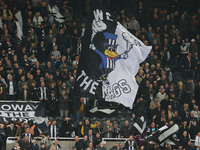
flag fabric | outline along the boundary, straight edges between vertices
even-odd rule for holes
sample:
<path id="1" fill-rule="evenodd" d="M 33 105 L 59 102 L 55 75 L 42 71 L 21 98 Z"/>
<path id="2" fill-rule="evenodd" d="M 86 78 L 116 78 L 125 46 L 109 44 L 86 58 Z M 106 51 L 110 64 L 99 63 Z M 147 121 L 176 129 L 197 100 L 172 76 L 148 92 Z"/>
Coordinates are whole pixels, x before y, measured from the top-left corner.
<path id="1" fill-rule="evenodd" d="M 178 143 L 175 139 L 174 141 L 174 138 L 171 136 L 179 130 L 179 128 L 177 124 L 173 124 L 175 125 L 166 125 L 160 128 L 153 134 L 148 137 L 147 140 L 148 141 L 151 143 L 152 142 L 158 142 L 156 143 L 162 144 L 164 143 L 174 145 L 178 145 Z"/>
<path id="2" fill-rule="evenodd" d="M 46 115 L 45 110 L 42 104 L 41 104 L 36 108 L 35 112 L 35 116 L 34 119 L 35 123 L 38 133 L 39 136 L 42 132 L 48 131 L 47 124 L 48 119 Z"/>
<path id="3" fill-rule="evenodd" d="M 143 116 L 141 116 L 133 125 L 138 132 L 139 132 L 142 136 L 147 126 L 147 123 Z"/>
<path id="4" fill-rule="evenodd" d="M 16 19 L 15 24 L 16 22 L 17 30 L 17 34 L 16 34 L 19 39 L 22 39 L 23 35 L 23 23 L 22 18 L 21 11 L 18 11 L 15 15 Z"/>
<path id="5" fill-rule="evenodd" d="M 145 60 L 151 50 L 151 46 L 146 46 L 138 39 L 128 31 L 118 22 L 113 19 L 112 15 L 108 12 L 104 6 L 97 2 L 93 2 L 92 10 L 86 25 L 86 30 L 85 35 L 83 39 L 83 49 L 81 52 L 78 68 L 77 76 L 75 86 L 75 95 L 79 97 L 85 97 L 112 102 L 120 103 L 127 107 L 132 108 L 133 103 L 138 89 L 138 84 L 136 83 L 135 76 L 137 73 L 139 68 L 139 64 Z"/>

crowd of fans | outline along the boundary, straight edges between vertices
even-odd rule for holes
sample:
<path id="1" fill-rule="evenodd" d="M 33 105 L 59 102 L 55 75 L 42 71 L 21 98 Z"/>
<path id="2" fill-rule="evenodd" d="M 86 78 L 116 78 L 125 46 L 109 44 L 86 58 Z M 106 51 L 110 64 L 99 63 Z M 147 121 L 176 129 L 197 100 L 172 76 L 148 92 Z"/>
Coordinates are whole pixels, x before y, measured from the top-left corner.
<path id="1" fill-rule="evenodd" d="M 122 122 L 117 117 L 92 120 L 90 119 L 84 119 L 84 97 L 74 103 L 74 83 L 76 76 L 80 53 L 82 49 L 82 38 L 85 33 L 85 22 L 90 6 L 90 0 L 27 0 L 23 1 L 19 0 L 0 0 L 0 82 L 0 100 L 7 100 L 32 101 L 40 101 L 43 105 L 49 117 L 54 118 L 60 116 L 65 120 L 59 125 L 56 124 L 56 120 L 51 120 L 48 125 L 49 131 L 41 134 L 35 130 L 35 126 L 32 122 L 26 123 L 20 121 L 7 123 L 3 122 L 0 125 L 0 147 L 5 149 L 5 139 L 8 137 L 18 137 L 18 141 L 12 149 L 30 150 L 61 149 L 58 141 L 59 137 L 75 137 L 75 145 L 72 149 L 76 150 L 87 149 L 95 149 L 102 150 L 106 149 L 102 142 L 102 137 L 115 138 L 127 138 L 126 142 L 119 145 L 114 145 L 112 149 L 159 149 L 159 144 L 145 142 L 145 140 L 129 122 L 135 121 L 143 115 L 148 122 L 147 136 L 153 133 L 160 127 L 166 124 L 178 124 L 180 128 L 178 132 L 173 137 L 180 143 L 178 146 L 166 145 L 166 149 L 195 149 L 191 143 L 191 139 L 196 139 L 195 143 L 195 147 L 200 148 L 198 141 L 200 137 L 200 113 L 199 109 L 200 101 L 200 60 L 199 56 L 200 50 L 200 7 L 198 7 L 198 2 L 185 0 L 181 1 L 175 0 L 170 0 L 167 6 L 161 4 L 159 8 L 152 5 L 147 9 L 147 3 L 141 1 L 137 3 L 134 10 L 128 11 L 122 6 L 128 1 L 122 0 L 101 1 L 103 4 L 111 9 L 119 22 L 128 30 L 147 45 L 152 45 L 152 50 L 144 63 L 142 63 L 136 78 L 139 88 L 133 109 L 129 115 L 121 113 L 121 118 L 126 117 Z M 15 14 L 19 11 L 21 11 L 23 23 L 23 36 L 18 38 L 17 21 Z M 60 23 L 51 11 L 49 11 L 48 4 L 52 6 L 57 5 L 61 14 L 64 16 L 64 22 Z M 42 136 L 41 144 L 37 146 L 34 136 Z M 54 144 L 50 142 L 49 138 L 55 138 Z M 119 109 L 128 109 L 118 104 Z M 78 139 L 83 136 L 83 140 Z M 71 121 L 68 117 L 72 117 Z M 93 120 L 93 124 L 89 123 Z"/>

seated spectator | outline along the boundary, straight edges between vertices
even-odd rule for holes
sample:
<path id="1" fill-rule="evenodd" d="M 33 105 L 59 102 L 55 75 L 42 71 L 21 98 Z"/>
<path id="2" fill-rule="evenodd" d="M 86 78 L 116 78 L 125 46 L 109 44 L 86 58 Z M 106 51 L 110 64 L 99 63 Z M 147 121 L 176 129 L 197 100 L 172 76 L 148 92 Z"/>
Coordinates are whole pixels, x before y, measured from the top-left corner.
<path id="1" fill-rule="evenodd" d="M 78 136 L 75 136 L 75 146 L 77 150 L 81 150 L 83 147 L 83 145 L 80 140 Z"/>
<path id="2" fill-rule="evenodd" d="M 58 140 L 55 140 L 53 145 L 56 149 L 54 150 L 61 150 L 61 147 Z"/>
<path id="3" fill-rule="evenodd" d="M 119 143 L 119 149 L 117 150 L 125 150 L 125 149 L 122 143 Z"/>
<path id="4" fill-rule="evenodd" d="M 23 138 L 27 137 L 29 141 L 29 143 L 31 143 L 34 136 L 31 132 L 30 130 L 31 129 L 27 127 L 24 133 L 22 133 L 22 138 Z"/>
<path id="5" fill-rule="evenodd" d="M 48 132 L 42 132 L 40 136 L 42 137 L 40 143 L 40 144 L 43 149 L 46 148 L 44 149 L 49 149 L 51 145 L 51 141 L 49 136 L 47 136 L 48 134 Z"/>
<path id="6" fill-rule="evenodd" d="M 102 141 L 99 145 L 100 146 L 96 149 L 99 150 L 107 150 Z"/>
<path id="7" fill-rule="evenodd" d="M 48 150 L 43 142 L 42 144 L 41 142 L 40 149 L 38 150 Z"/>
<path id="8" fill-rule="evenodd" d="M 21 150 L 20 145 L 19 147 L 19 143 L 15 143 L 13 148 L 10 150 Z"/>
<path id="9" fill-rule="evenodd" d="M 86 134 L 83 138 L 82 142 L 83 148 L 84 149 L 85 149 L 89 146 L 89 142 L 88 137 Z"/>
<path id="10" fill-rule="evenodd" d="M 32 150 L 39 150 L 39 147 L 36 140 L 33 140 L 31 144 L 31 146 Z"/>
<path id="11" fill-rule="evenodd" d="M 133 135 L 130 135 L 126 142 L 124 147 L 126 148 L 124 149 L 133 149 L 137 148 L 137 142 L 134 140 Z"/>

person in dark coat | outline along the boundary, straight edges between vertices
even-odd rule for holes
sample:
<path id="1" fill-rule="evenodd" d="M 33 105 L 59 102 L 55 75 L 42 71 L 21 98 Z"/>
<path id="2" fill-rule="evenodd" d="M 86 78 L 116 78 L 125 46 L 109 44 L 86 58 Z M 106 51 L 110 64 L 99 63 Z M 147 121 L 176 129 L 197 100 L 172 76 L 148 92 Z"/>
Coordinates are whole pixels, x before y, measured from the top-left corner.
<path id="1" fill-rule="evenodd" d="M 69 108 L 69 97 L 70 96 L 66 95 L 66 91 L 62 91 L 62 94 L 59 98 L 59 104 L 60 116 L 63 117 L 63 118 L 68 116 Z"/>
<path id="2" fill-rule="evenodd" d="M 195 138 L 198 133 L 199 131 L 200 133 L 200 127 L 197 123 L 197 121 L 198 120 L 194 119 L 191 126 L 189 128 L 189 132 L 191 139 L 195 139 Z"/>
<path id="3" fill-rule="evenodd" d="M 126 120 L 124 125 L 121 129 L 121 134 L 120 132 L 121 138 L 128 138 L 130 133 L 129 121 L 127 120 Z"/>
<path id="4" fill-rule="evenodd" d="M 99 133 L 96 133 L 96 136 L 94 137 L 93 144 L 94 148 L 97 148 L 101 142 L 102 140 L 102 138 Z"/>
<path id="5" fill-rule="evenodd" d="M 30 90 L 29 92 L 28 88 L 26 84 L 22 87 L 24 88 L 20 91 L 19 90 L 18 100 L 25 101 L 29 101 L 30 99 Z"/>
<path id="6" fill-rule="evenodd" d="M 51 93 L 48 99 L 47 105 L 48 107 L 49 115 L 53 117 L 57 116 L 59 112 L 58 111 L 58 99 L 55 95 L 55 92 L 53 91 L 51 91 Z"/>
<path id="7" fill-rule="evenodd" d="M 76 150 L 80 150 L 83 149 L 83 146 L 81 141 L 80 141 L 78 136 L 75 136 L 75 144 Z"/>
<path id="8" fill-rule="evenodd" d="M 71 137 L 71 134 L 73 130 L 73 128 L 70 121 L 70 118 L 66 117 L 64 122 L 62 124 L 60 128 L 60 137 Z"/>
<path id="9" fill-rule="evenodd" d="M 39 101 L 39 99 L 37 95 L 38 90 L 36 86 L 36 82 L 32 82 L 31 84 L 30 91 L 30 100 L 33 101 Z"/>
<path id="10" fill-rule="evenodd" d="M 83 149 L 87 149 L 88 145 L 89 147 L 89 143 L 88 136 L 86 134 L 83 138 L 83 140 L 81 140 L 83 148 Z"/>
<path id="11" fill-rule="evenodd" d="M 6 129 L 6 136 L 9 137 L 15 137 L 16 131 L 17 129 L 15 125 L 14 127 L 14 122 L 11 121 L 10 124 Z"/>
<path id="12" fill-rule="evenodd" d="M 189 105 L 188 104 L 184 104 L 184 108 L 181 109 L 180 112 L 181 119 L 187 121 L 188 124 L 190 120 L 190 114 Z"/>
<path id="13" fill-rule="evenodd" d="M 81 132 L 82 126 L 83 126 L 83 122 L 81 121 L 80 120 L 76 128 L 76 132 L 75 130 L 77 136 L 80 137 L 82 137 L 83 136 Z"/>
<path id="14" fill-rule="evenodd" d="M 152 117 L 156 124 L 159 124 L 160 123 L 161 113 L 161 107 L 160 103 L 158 103 L 156 108 L 152 110 Z"/>
<path id="15" fill-rule="evenodd" d="M 4 129 L 4 124 L 2 123 L 0 123 L 0 147 L 1 149 L 4 141 L 4 139 L 6 135 Z"/>
<path id="16" fill-rule="evenodd" d="M 32 150 L 39 150 L 39 147 L 36 141 L 37 140 L 33 140 L 31 144 L 31 146 Z"/>
<path id="17" fill-rule="evenodd" d="M 185 130 L 180 138 L 180 142 L 184 149 L 185 148 L 186 148 L 188 143 L 190 140 L 189 135 L 188 137 L 188 132 L 186 131 Z"/>

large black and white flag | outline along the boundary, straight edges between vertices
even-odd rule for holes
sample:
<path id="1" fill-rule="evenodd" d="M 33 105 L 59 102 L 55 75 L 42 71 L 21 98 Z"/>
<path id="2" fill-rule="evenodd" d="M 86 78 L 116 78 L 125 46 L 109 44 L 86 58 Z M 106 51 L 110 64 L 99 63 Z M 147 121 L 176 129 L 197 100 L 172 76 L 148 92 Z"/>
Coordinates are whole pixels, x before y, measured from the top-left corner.
<path id="1" fill-rule="evenodd" d="M 96 2 L 95 2 L 92 8 L 92 12 L 87 23 L 86 29 L 85 36 L 83 40 L 83 49 L 81 53 L 75 87 L 75 95 L 78 96 L 87 97 L 105 101 L 112 102 L 120 103 L 127 107 L 131 108 L 135 98 L 138 88 L 138 86 L 135 80 L 135 76 L 137 73 L 139 68 L 139 64 L 145 60 L 151 50 L 151 46 L 146 46 L 138 39 L 123 27 L 119 22 L 115 21 L 109 12 L 103 6 Z"/>
<path id="2" fill-rule="evenodd" d="M 178 125 L 176 124 L 172 125 L 166 125 L 160 128 L 153 134 L 148 137 L 147 140 L 148 141 L 151 143 L 152 142 L 156 142 L 160 144 L 164 143 L 172 145 L 178 145 L 179 143 L 174 139 L 172 135 L 178 131 L 179 129 Z"/>

